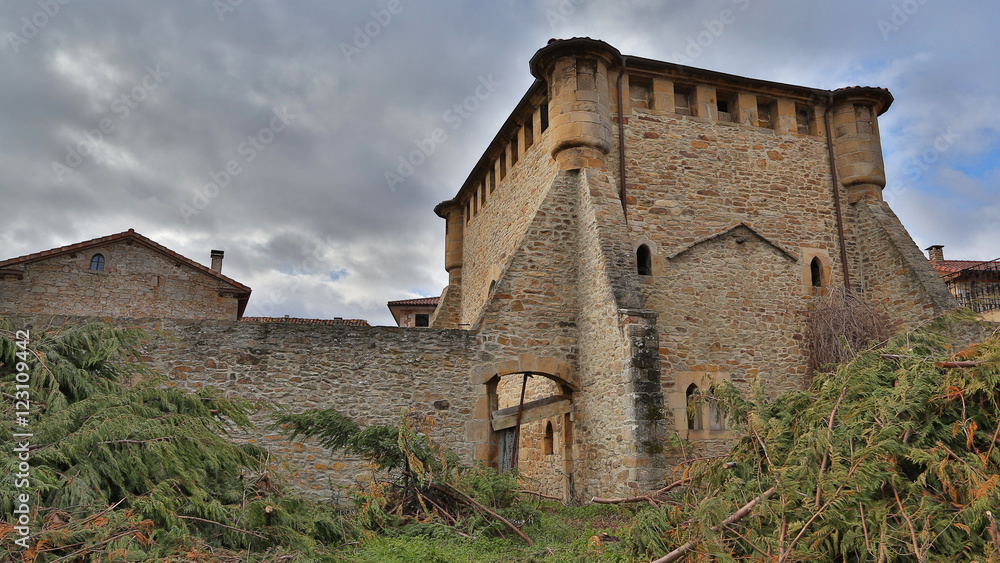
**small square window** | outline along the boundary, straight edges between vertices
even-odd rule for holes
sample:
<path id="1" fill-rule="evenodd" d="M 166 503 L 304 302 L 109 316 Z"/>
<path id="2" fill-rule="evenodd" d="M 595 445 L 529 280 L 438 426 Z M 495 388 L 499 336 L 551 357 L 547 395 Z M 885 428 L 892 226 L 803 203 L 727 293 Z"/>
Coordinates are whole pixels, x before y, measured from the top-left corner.
<path id="1" fill-rule="evenodd" d="M 415 327 L 429 327 L 429 314 L 415 314 Z"/>

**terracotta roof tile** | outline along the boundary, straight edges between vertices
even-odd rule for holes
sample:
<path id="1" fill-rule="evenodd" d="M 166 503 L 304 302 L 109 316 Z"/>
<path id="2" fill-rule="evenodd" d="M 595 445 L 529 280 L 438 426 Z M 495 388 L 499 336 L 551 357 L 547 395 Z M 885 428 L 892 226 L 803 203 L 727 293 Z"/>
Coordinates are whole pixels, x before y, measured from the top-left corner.
<path id="1" fill-rule="evenodd" d="M 962 260 L 945 260 L 943 261 L 931 261 L 930 263 L 934 269 L 940 273 L 952 273 L 971 268 L 980 269 L 986 269 L 997 261 Z"/>
<path id="2" fill-rule="evenodd" d="M 370 326 L 366 320 L 360 319 L 344 319 L 340 318 L 328 319 L 313 319 L 282 317 L 244 317 L 239 321 L 244 322 L 277 323 L 315 325 L 336 325 L 359 326 Z"/>
<path id="3" fill-rule="evenodd" d="M 439 297 L 428 297 L 426 298 L 420 298 L 391 301 L 387 303 L 389 307 L 398 306 L 437 306 L 439 302 Z"/>

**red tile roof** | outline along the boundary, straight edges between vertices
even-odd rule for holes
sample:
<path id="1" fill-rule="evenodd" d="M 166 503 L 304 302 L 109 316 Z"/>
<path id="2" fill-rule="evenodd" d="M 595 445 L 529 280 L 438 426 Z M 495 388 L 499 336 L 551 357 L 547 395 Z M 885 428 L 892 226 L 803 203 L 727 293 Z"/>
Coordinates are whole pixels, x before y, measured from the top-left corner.
<path id="1" fill-rule="evenodd" d="M 397 306 L 437 306 L 439 301 L 439 297 L 428 297 L 426 298 L 420 298 L 391 301 L 386 304 L 390 307 Z"/>
<path id="2" fill-rule="evenodd" d="M 360 319 L 344 319 L 340 318 L 328 319 L 313 319 L 282 317 L 244 317 L 239 321 L 244 322 L 279 323 L 319 325 L 337 325 L 360 326 L 370 326 L 366 320 Z"/>
<path id="3" fill-rule="evenodd" d="M 943 261 L 929 261 L 933 268 L 940 274 L 945 274 L 952 273 L 971 268 L 980 269 L 985 269 L 996 261 L 962 260 L 945 260 Z"/>
<path id="4" fill-rule="evenodd" d="M 7 269 L 11 266 L 20 265 L 42 260 L 55 256 L 83 250 L 115 242 L 132 241 L 143 245 L 202 273 L 208 275 L 232 286 L 239 300 L 238 318 L 242 316 L 251 293 L 251 288 L 217 272 L 208 267 L 181 255 L 138 233 L 132 229 L 128 231 L 110 235 L 10 259 L 0 262 L 0 270 Z"/>

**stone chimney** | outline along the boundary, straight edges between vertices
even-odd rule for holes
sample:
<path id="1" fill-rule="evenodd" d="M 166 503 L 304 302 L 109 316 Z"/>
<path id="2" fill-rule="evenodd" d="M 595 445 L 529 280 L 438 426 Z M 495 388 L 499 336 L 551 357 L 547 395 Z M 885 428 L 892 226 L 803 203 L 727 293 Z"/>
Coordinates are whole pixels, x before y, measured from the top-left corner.
<path id="1" fill-rule="evenodd" d="M 224 251 L 220 250 L 211 250 L 211 269 L 216 272 L 221 274 L 222 270 L 222 264 L 224 256 Z"/>
<path id="2" fill-rule="evenodd" d="M 943 245 L 933 245 L 925 249 L 928 251 L 929 260 L 933 262 L 940 262 L 945 260 L 943 254 Z"/>

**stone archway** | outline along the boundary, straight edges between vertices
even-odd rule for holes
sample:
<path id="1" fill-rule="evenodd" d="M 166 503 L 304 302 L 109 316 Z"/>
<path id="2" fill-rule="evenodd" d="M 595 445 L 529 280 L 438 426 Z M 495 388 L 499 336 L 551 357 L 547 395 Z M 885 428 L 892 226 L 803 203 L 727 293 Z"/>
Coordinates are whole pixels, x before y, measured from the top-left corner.
<path id="1" fill-rule="evenodd" d="M 566 501 L 571 500 L 573 489 L 574 450 L 573 429 L 574 420 L 573 395 L 578 389 L 573 368 L 564 361 L 549 357 L 536 357 L 532 354 L 521 354 L 518 359 L 481 367 L 477 372 L 483 395 L 477 403 L 475 425 L 482 430 L 476 434 L 486 440 L 476 450 L 476 458 L 500 470 L 505 470 L 519 459 L 522 472 L 544 480 L 550 490 L 557 489 Z M 518 423 L 519 413 L 522 438 L 515 453 L 511 447 L 511 441 Z M 522 406 L 517 391 L 527 387 L 526 381 L 531 381 L 533 392 L 528 394 Z M 552 428 L 557 429 L 560 437 L 556 438 Z"/>

